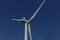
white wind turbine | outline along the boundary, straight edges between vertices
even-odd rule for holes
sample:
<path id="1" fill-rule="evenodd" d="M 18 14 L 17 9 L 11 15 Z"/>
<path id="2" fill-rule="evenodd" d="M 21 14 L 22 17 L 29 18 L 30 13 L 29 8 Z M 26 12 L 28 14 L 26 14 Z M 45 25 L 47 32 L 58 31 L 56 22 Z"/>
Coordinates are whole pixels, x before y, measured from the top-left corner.
<path id="1" fill-rule="evenodd" d="M 28 31 L 29 33 L 30 40 L 32 40 L 31 28 L 30 27 L 30 22 L 36 15 L 41 8 L 45 1 L 46 0 L 43 0 L 43 1 L 36 11 L 30 19 L 28 20 L 24 17 L 23 17 L 20 19 L 12 19 L 12 20 L 21 22 L 25 23 L 25 31 L 24 40 L 28 40 Z"/>

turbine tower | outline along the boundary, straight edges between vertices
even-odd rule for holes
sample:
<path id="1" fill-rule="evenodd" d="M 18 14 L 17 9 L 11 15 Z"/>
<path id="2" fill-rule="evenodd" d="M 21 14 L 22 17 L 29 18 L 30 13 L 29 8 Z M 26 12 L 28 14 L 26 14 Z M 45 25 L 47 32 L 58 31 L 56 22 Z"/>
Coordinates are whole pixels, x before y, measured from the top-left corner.
<path id="1" fill-rule="evenodd" d="M 23 17 L 20 19 L 12 19 L 12 20 L 25 23 L 25 31 L 24 40 L 28 40 L 28 32 L 29 34 L 30 40 L 32 40 L 32 37 L 30 25 L 30 21 L 34 18 L 41 8 L 45 1 L 46 0 L 43 0 L 43 1 L 36 11 L 30 19 L 28 20 L 24 17 Z"/>

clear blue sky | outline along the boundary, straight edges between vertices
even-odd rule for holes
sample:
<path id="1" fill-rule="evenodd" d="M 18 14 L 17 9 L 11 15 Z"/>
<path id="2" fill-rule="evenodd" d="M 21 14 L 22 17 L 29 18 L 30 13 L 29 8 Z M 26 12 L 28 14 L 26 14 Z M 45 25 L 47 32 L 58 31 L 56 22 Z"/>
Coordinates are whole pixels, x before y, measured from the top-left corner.
<path id="1" fill-rule="evenodd" d="M 24 24 L 20 22 L 16 22 L 11 20 L 11 18 L 22 18 L 20 17 L 24 16 L 28 19 L 32 16 L 35 11 L 41 3 L 43 0 L 0 0 L 0 40 L 24 40 Z M 45 4 L 43 5 L 41 9 L 38 13 L 37 15 L 31 22 L 32 34 L 33 40 L 60 40 L 60 0 L 46 0 Z"/>

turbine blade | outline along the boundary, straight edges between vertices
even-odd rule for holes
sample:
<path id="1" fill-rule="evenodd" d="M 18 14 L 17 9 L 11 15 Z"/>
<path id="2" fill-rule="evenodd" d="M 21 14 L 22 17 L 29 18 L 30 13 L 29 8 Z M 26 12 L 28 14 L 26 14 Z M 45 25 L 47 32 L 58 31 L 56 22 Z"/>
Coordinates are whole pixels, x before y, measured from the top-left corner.
<path id="1" fill-rule="evenodd" d="M 27 40 L 27 23 L 25 23 L 25 35 L 24 40 Z"/>
<path id="2" fill-rule="evenodd" d="M 29 20 L 30 21 L 33 19 L 41 8 L 45 1 L 45 0 L 41 3 L 41 4 L 33 15 Z"/>
<path id="3" fill-rule="evenodd" d="M 21 21 L 21 19 L 10 19 L 16 21 Z"/>
<path id="4" fill-rule="evenodd" d="M 30 23 L 28 25 L 28 30 L 30 38 L 30 40 L 32 40 L 32 36 L 31 32 Z"/>

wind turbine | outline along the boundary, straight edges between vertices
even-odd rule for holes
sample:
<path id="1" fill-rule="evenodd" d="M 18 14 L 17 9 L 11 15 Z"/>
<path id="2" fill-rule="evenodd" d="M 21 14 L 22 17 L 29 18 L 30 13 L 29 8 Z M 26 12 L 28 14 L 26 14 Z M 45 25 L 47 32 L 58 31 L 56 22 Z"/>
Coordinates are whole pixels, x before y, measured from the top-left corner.
<path id="1" fill-rule="evenodd" d="M 28 32 L 29 34 L 30 40 L 32 40 L 32 37 L 30 25 L 30 21 L 34 18 L 41 8 L 45 1 L 46 0 L 43 0 L 43 1 L 36 11 L 30 19 L 28 20 L 24 17 L 23 17 L 20 19 L 12 19 L 12 20 L 25 23 L 25 31 L 24 40 L 28 40 Z"/>

